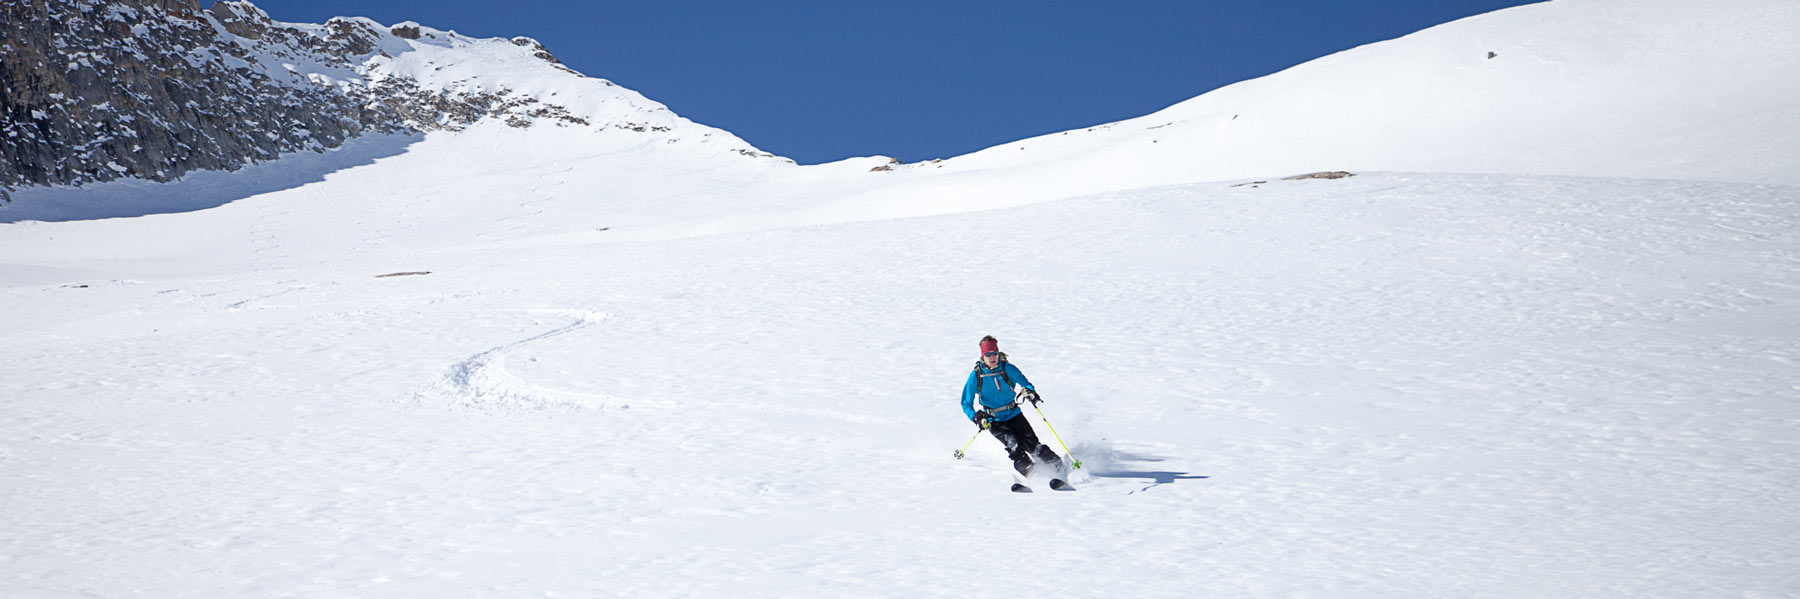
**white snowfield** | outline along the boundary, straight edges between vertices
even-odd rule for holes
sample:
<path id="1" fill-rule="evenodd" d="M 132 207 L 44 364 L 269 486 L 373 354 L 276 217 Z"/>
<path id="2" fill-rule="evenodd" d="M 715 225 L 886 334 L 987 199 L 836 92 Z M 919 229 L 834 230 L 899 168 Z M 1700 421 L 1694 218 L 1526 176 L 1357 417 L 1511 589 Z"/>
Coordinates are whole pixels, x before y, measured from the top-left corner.
<path id="1" fill-rule="evenodd" d="M 1181 135 L 1135 142 L 1142 119 L 877 173 L 878 157 L 805 167 L 592 129 L 481 124 L 459 133 L 365 138 L 339 150 L 168 183 L 20 190 L 0 220 L 0 597 L 1740 597 L 1800 597 L 1800 216 L 1794 50 L 1800 16 L 1791 1 L 1708 3 L 1664 2 L 1552 2 L 1476 17 L 1207 94 L 1145 120 L 1186 120 Z M 1015 493 L 999 443 L 982 436 L 959 462 L 951 454 L 977 432 L 956 403 L 981 335 L 992 334 L 1048 400 L 1028 417 L 1044 441 L 1083 460 L 1072 492 Z M 1591 74 L 1585 103 L 1466 123 L 1427 109 L 1501 67 L 1534 95 L 1575 81 L 1526 71 L 1542 62 L 1559 74 Z M 1386 112 L 1331 73 L 1385 73 L 1455 59 L 1384 127 L 1407 136 L 1360 143 L 1282 121 Z M 1204 114 L 1254 95 L 1264 137 L 1209 136 Z M 1647 79 L 1703 74 L 1738 86 L 1702 89 Z M 1342 167 L 1354 178 L 1285 181 L 1278 177 Z M 147 216 L 83 220 L 125 205 Z"/>

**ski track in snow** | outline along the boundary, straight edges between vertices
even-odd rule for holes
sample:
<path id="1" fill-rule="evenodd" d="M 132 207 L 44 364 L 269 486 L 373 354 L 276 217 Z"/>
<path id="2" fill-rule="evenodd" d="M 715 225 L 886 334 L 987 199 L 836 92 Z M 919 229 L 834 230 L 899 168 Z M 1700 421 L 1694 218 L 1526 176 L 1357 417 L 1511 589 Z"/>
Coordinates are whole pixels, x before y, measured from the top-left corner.
<path id="1" fill-rule="evenodd" d="M 631 409 L 631 403 L 599 393 L 589 393 L 560 390 L 526 381 L 510 373 L 506 366 L 509 356 L 523 348 L 585 329 L 607 319 L 607 314 L 578 310 L 533 311 L 574 319 L 569 324 L 523 339 L 484 351 L 452 365 L 446 369 L 441 382 L 429 390 L 421 392 L 414 397 L 418 402 L 446 401 L 438 398 L 448 397 L 451 404 L 464 409 L 483 410 L 540 410 L 556 407 Z"/>
<path id="2" fill-rule="evenodd" d="M 276 212 L 277 208 L 271 202 L 264 202 L 259 205 L 259 216 L 250 229 L 250 234 L 255 256 L 263 270 L 276 268 L 278 261 L 288 258 L 277 234 L 270 226 L 271 222 L 279 221 L 282 217 L 292 214 L 290 210 Z"/>
<path id="3" fill-rule="evenodd" d="M 1289 596 L 1705 596 L 1786 593 L 1795 587 L 1795 442 L 1793 321 L 1800 300 L 1799 201 L 1791 188 L 1556 178 L 1369 174 L 1348 180 L 1234 188 L 1219 183 L 1120 192 L 1001 211 L 635 243 L 589 243 L 425 253 L 405 234 L 373 247 L 359 226 L 317 227 L 348 204 L 228 205 L 222 218 L 273 216 L 266 231 L 318 230 L 287 263 L 224 263 L 229 276 L 129 276 L 88 288 L 9 286 L 7 300 L 48 320 L 5 334 L 15 357 L 0 369 L 0 465 L 11 484 L 0 490 L 4 591 L 100 596 L 434 595 L 949 595 L 967 591 L 969 565 L 1001 547 L 1027 546 L 1033 574 L 1012 583 L 1023 593 Z M 1083 464 L 1073 493 L 1009 494 L 1009 462 L 992 439 L 978 438 L 962 462 L 949 456 L 975 433 L 954 404 L 977 338 L 991 332 L 1045 394 L 1044 413 Z M 489 223 L 432 223 L 433 236 L 469 239 Z M 417 199 L 398 194 L 365 209 L 398 214 Z M 434 275 L 376 279 L 429 262 Z"/>
<path id="4" fill-rule="evenodd" d="M 518 209 L 510 212 L 494 222 L 501 227 L 476 233 L 476 237 L 485 240 L 494 240 L 516 237 L 519 232 L 527 230 L 531 222 L 546 212 L 541 204 L 557 199 L 557 195 L 545 193 L 544 186 L 540 184 L 531 188 L 525 195 L 527 199 L 516 204 Z M 546 177 L 557 177 L 553 187 L 559 189 L 566 185 L 566 180 L 560 176 L 573 170 L 573 166 L 556 166 L 564 161 L 557 160 L 547 165 Z"/>

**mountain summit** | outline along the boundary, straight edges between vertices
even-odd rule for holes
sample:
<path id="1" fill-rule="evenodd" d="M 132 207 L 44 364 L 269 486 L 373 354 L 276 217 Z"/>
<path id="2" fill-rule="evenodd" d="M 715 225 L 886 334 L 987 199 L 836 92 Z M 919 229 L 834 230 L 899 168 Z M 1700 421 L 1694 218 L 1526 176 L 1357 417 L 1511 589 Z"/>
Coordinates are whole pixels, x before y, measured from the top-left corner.
<path id="1" fill-rule="evenodd" d="M 204 11 L 197 0 L 48 0 L 0 5 L 0 116 L 0 186 L 78 184 L 128 177 L 167 182 L 193 170 L 232 170 L 286 153 L 337 147 L 347 139 L 374 132 L 455 130 L 489 117 L 516 127 L 548 126 L 589 128 L 598 134 L 643 136 L 672 143 L 708 144 L 722 152 L 772 158 L 729 133 L 692 123 L 639 94 L 602 79 L 589 78 L 561 64 L 543 45 L 528 37 L 477 39 L 408 22 L 388 27 L 365 18 L 334 18 L 321 25 L 278 22 L 248 1 L 226 1 Z"/>

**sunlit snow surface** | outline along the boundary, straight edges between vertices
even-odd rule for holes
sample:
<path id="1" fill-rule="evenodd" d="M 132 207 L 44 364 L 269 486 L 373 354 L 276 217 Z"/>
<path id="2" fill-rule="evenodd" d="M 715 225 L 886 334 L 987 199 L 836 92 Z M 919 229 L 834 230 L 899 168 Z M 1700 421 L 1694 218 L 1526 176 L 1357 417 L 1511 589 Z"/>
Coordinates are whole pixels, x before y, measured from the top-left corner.
<path id="1" fill-rule="evenodd" d="M 1775 185 L 1794 148 L 1737 151 L 1716 122 L 1683 112 L 1694 136 L 1668 177 L 1751 182 L 1658 181 L 1656 165 L 1635 161 L 1661 133 L 1613 140 L 1620 157 L 1590 152 L 1563 164 L 1613 178 L 1543 174 L 1517 153 L 1570 138 L 1553 118 L 1506 145 L 1428 166 L 1469 173 L 1491 163 L 1534 174 L 1422 174 L 1373 167 L 1347 179 L 1282 181 L 1299 162 L 1208 161 L 1231 152 L 1124 147 L 1098 131 L 1086 144 L 1038 139 L 940 163 L 869 172 L 881 158 L 802 168 L 710 147 L 572 128 L 477 125 L 464 132 L 364 138 L 340 149 L 168 184 L 124 183 L 18 191 L 0 221 L 0 597 L 1046 596 L 1597 597 L 1795 596 L 1800 583 L 1800 186 Z M 1074 493 L 1010 494 L 1006 457 L 991 438 L 977 439 L 961 462 L 951 457 L 976 432 L 955 403 L 981 335 L 992 334 L 1047 398 L 1043 413 L 1083 464 Z M 1732 110 L 1776 118 L 1795 106 L 1781 79 Z M 1419 166 L 1405 143 L 1334 155 L 1346 162 Z M 1742 2 L 1727 23 L 1794 16 L 1782 2 Z M 1027 411 L 1043 440 L 1058 445 L 1035 411 Z M 1791 69 L 1791 55 L 1771 52 L 1775 72 Z M 1586 10 L 1622 3 L 1554 3 Z"/>
<path id="2" fill-rule="evenodd" d="M 1006 210 L 637 242 L 607 242 L 603 209 L 583 223 L 532 216 L 579 199 L 519 193 L 439 207 L 428 191 L 360 190 L 356 207 L 312 199 L 351 193 L 332 181 L 193 214 L 9 229 L 6 252 L 128 226 L 186 237 L 194 249 L 175 256 L 79 261 L 48 271 L 11 267 L 0 423 L 0 545 L 7 596 L 538 595 L 959 595 L 984 567 L 1017 571 L 1006 583 L 1024 593 L 1432 596 L 1706 596 L 1792 593 L 1796 588 L 1800 357 L 1800 190 L 1790 187 L 1597 179 L 1368 173 L 1347 180 L 1191 185 L 1124 191 Z M 964 462 L 949 455 L 974 432 L 955 404 L 980 335 L 993 333 L 1049 399 L 1044 412 L 1085 465 L 1076 494 L 1011 495 L 998 444 L 979 439 Z M 407 217 L 434 224 L 438 249 L 417 245 Z"/>

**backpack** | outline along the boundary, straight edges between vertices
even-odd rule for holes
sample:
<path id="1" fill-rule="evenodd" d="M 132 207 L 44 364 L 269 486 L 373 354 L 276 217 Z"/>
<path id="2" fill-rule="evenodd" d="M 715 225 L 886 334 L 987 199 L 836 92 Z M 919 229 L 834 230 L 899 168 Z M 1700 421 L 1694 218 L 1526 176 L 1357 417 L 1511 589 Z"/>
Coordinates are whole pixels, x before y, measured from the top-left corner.
<path id="1" fill-rule="evenodd" d="M 1009 390 L 1016 386 L 1010 378 L 1005 367 L 1008 363 L 1007 353 L 999 352 L 999 361 L 997 371 L 1006 383 Z M 974 368 L 975 373 L 979 376 L 979 373 L 984 365 L 979 358 Z"/>

